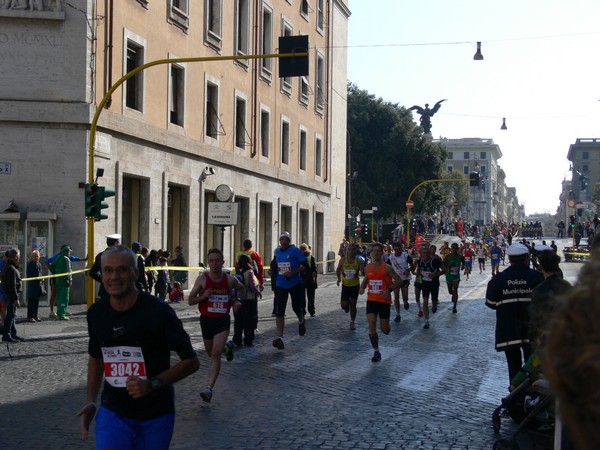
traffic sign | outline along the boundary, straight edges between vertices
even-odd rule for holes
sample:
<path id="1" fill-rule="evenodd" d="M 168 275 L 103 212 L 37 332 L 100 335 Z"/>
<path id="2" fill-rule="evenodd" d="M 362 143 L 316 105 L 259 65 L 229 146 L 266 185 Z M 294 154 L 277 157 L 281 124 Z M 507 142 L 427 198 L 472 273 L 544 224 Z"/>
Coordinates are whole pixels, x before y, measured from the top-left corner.
<path id="1" fill-rule="evenodd" d="M 409 199 L 406 203 L 406 207 L 409 209 L 413 208 L 414 206 L 414 201 L 410 200 Z"/>

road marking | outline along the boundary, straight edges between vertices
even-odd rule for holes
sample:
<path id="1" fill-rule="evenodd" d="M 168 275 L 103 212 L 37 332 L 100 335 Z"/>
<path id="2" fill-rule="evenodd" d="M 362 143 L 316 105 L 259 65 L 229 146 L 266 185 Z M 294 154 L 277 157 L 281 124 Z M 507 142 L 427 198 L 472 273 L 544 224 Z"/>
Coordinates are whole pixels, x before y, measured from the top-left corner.
<path id="1" fill-rule="evenodd" d="M 505 362 L 497 360 L 493 360 L 488 362 L 483 379 L 479 386 L 478 392 L 476 398 L 480 401 L 493 404 L 500 404 L 502 398 L 508 395 L 507 386 L 502 380 L 506 380 L 507 372 L 507 366 Z"/>
<path id="2" fill-rule="evenodd" d="M 447 374 L 453 367 L 459 359 L 459 355 L 439 352 L 433 352 L 419 359 L 419 362 L 412 368 L 411 372 L 402 378 L 395 386 L 412 391 L 427 392 L 438 386 L 441 381 L 446 378 Z"/>

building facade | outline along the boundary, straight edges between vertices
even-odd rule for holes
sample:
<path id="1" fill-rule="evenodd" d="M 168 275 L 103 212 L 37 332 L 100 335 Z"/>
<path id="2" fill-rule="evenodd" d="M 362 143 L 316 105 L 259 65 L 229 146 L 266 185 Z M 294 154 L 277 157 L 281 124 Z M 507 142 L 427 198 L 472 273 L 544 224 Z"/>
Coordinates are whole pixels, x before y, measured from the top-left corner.
<path id="1" fill-rule="evenodd" d="M 470 138 L 454 139 L 447 139 L 443 138 L 438 141 L 447 151 L 446 170 L 451 173 L 458 172 L 468 178 L 470 173 L 475 172 L 479 174 L 479 186 L 469 187 L 469 195 L 468 204 L 461 211 L 464 220 L 479 226 L 486 225 L 498 220 L 510 222 L 519 220 L 521 216 L 515 188 L 508 187 L 505 182 L 506 174 L 497 161 L 503 156 L 500 147 L 490 139 Z"/>
<path id="2" fill-rule="evenodd" d="M 0 213 L 0 246 L 18 246 L 25 254 L 42 243 L 48 255 L 67 242 L 78 256 L 103 250 L 105 234 L 120 233 L 126 246 L 137 240 L 149 248 L 173 250 L 178 244 L 184 247 L 189 266 L 199 266 L 210 247 L 222 247 L 228 266 L 245 238 L 251 239 L 268 263 L 283 230 L 291 232 L 293 243 L 309 242 L 318 261 L 325 260 L 343 238 L 345 211 L 347 30 L 349 13 L 347 0 L 170 0 L 70 1 L 43 0 L 40 8 L 0 9 L 0 71 L 5 81 L 0 87 L 0 109 L 2 177 L 0 189 L 6 202 L 14 198 L 18 211 Z M 309 39 L 309 75 L 301 77 L 279 78 L 278 59 L 247 56 L 277 53 L 279 36 L 307 35 Z M 107 219 L 95 224 L 94 249 L 86 249 L 87 234 L 84 213 L 84 184 L 96 175 L 95 169 L 104 169 L 98 184 L 115 189 L 116 195 L 108 200 Z M 229 202 L 237 213 L 235 225 L 222 225 L 212 220 L 215 203 Z M 107 93 L 128 72 L 148 62 L 200 57 L 208 60 L 157 64 L 124 81 L 109 97 Z M 105 96 L 108 100 L 98 119 L 92 159 L 89 150 L 90 127 L 97 107 Z M 83 283 L 76 279 L 75 290 L 83 292 Z"/>

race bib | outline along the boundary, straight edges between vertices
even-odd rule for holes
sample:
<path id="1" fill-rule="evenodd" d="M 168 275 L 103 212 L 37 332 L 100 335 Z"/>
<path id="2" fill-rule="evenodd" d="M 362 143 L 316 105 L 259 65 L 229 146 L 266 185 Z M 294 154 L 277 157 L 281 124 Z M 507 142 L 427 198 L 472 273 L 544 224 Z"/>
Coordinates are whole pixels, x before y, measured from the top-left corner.
<path id="1" fill-rule="evenodd" d="M 451 275 L 459 275 L 460 271 L 459 269 L 461 268 L 457 267 L 451 267 L 450 270 Z"/>
<path id="2" fill-rule="evenodd" d="M 432 272 L 427 272 L 423 271 L 422 273 L 421 271 L 423 281 L 432 281 L 432 276 L 431 278 Z"/>
<path id="3" fill-rule="evenodd" d="M 383 292 L 383 280 L 369 280 L 369 291 L 372 293 L 379 293 Z"/>
<path id="4" fill-rule="evenodd" d="M 282 262 L 278 263 L 278 273 L 280 274 L 284 274 L 291 271 L 291 266 L 290 262 Z"/>
<path id="5" fill-rule="evenodd" d="M 209 302 L 207 310 L 208 312 L 217 313 L 223 313 L 227 314 L 228 312 L 229 300 L 229 296 L 226 294 L 211 294 L 208 300 Z"/>
<path id="6" fill-rule="evenodd" d="M 344 273 L 344 277 L 347 279 L 352 279 L 356 277 L 356 270 L 345 270 Z"/>
<path id="7" fill-rule="evenodd" d="M 134 376 L 143 379 L 147 379 L 145 363 L 141 348 L 139 347 L 117 346 L 119 347 L 103 347 L 102 350 L 104 366 L 104 373 L 106 381 L 113 387 L 121 388 L 125 388 L 127 378 Z"/>

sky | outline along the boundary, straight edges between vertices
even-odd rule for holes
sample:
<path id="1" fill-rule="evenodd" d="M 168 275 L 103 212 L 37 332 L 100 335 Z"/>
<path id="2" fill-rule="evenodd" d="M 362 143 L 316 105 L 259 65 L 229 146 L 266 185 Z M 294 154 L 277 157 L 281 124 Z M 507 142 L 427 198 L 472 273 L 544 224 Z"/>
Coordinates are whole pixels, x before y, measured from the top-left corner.
<path id="1" fill-rule="evenodd" d="M 526 214 L 557 213 L 562 180 L 571 178 L 567 154 L 570 146 L 579 138 L 600 138 L 600 0 L 505 0 L 501 2 L 486 0 L 350 0 L 348 64 L 348 80 L 376 97 L 408 108 L 414 105 L 435 104 L 438 100 L 447 99 L 432 120 L 432 138 L 490 138 L 499 146 L 503 156 L 498 162 L 505 172 L 507 186 L 515 187 L 520 204 L 524 204 Z M 473 61 L 477 40 L 482 42 L 483 61 Z M 505 116 L 508 130 L 499 130 Z M 420 116 L 413 111 L 414 120 L 417 124 Z"/>

